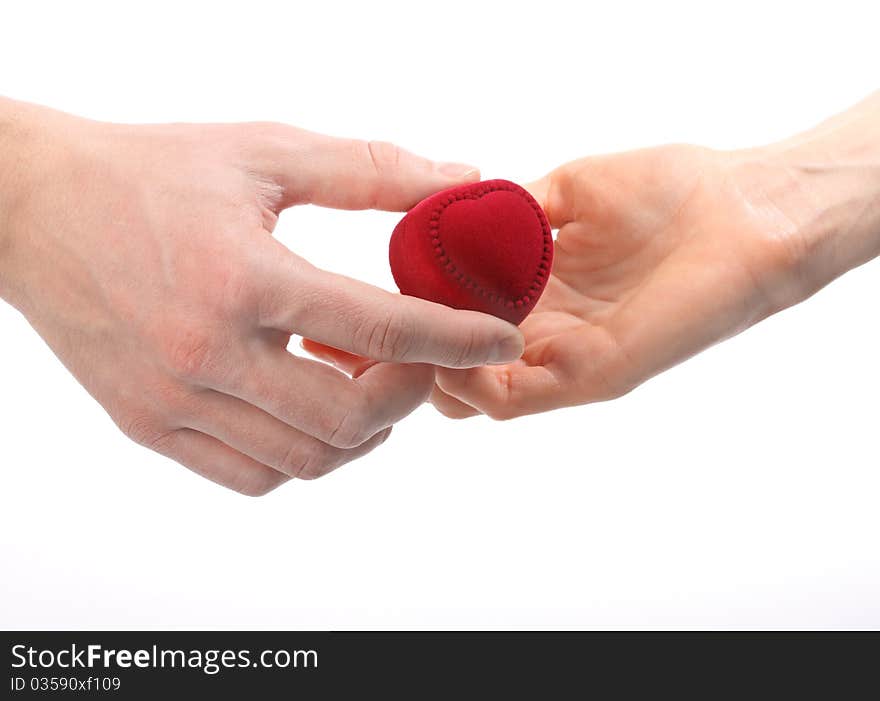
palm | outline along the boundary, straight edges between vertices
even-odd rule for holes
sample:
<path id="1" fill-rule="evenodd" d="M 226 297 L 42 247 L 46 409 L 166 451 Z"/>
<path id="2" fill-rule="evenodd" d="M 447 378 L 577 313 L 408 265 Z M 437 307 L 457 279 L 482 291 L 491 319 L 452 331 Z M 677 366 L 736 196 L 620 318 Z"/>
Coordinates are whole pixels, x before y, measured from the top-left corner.
<path id="1" fill-rule="evenodd" d="M 708 150 L 679 146 L 580 161 L 565 166 L 531 187 L 558 231 L 551 279 L 535 310 L 521 325 L 527 344 L 522 360 L 513 365 L 464 371 L 439 370 L 434 404 L 450 417 L 482 412 L 501 418 L 619 396 L 663 369 L 736 332 L 769 313 L 769 304 L 756 284 L 755 266 L 767 266 L 766 230 L 770 219 L 764 210 L 756 209 L 729 176 L 722 156 Z"/>

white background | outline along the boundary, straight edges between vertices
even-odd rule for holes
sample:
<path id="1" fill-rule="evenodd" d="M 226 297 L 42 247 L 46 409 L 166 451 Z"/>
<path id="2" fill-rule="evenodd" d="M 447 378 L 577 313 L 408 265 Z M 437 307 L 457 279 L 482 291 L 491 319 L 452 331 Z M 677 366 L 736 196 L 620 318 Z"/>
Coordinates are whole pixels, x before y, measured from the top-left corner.
<path id="1" fill-rule="evenodd" d="M 0 303 L 0 626 L 7 628 L 250 627 L 282 628 L 621 627 L 880 627 L 880 467 L 878 437 L 880 263 L 850 273 L 814 298 L 648 383 L 622 400 L 503 423 L 482 419 L 452 423 L 424 406 L 378 452 L 315 483 L 294 482 L 262 499 L 242 498 L 126 441 L 18 314 Z M 879 87 L 876 2 L 792 3 L 571 2 L 303 3 L 5 3 L 0 9 L 0 93 L 96 118 L 121 121 L 280 120 L 328 133 L 391 140 L 438 159 L 474 162 L 488 176 L 527 181 L 565 161 L 588 154 L 676 140 L 727 148 L 768 142 L 809 126 Z M 284 215 L 277 235 L 316 264 L 393 289 L 387 265 L 387 239 L 399 215 L 301 210 Z"/>

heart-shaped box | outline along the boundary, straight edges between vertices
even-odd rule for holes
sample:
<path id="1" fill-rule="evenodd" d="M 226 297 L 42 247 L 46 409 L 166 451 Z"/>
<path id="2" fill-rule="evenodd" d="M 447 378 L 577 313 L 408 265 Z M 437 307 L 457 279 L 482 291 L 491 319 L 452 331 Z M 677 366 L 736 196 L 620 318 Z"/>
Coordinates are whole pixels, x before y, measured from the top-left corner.
<path id="1" fill-rule="evenodd" d="M 426 198 L 407 213 L 394 229 L 389 246 L 389 259 L 395 281 L 401 292 L 456 308 L 473 310 L 491 314 L 519 325 L 532 309 L 545 288 L 552 264 L 553 246 L 551 228 L 540 205 L 524 188 L 506 180 L 490 180 L 449 189 Z"/>

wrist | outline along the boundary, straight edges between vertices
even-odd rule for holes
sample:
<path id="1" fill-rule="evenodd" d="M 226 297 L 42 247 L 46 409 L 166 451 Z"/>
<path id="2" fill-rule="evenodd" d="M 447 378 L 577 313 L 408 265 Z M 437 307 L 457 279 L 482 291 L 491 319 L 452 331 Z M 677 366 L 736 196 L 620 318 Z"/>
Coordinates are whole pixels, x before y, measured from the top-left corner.
<path id="1" fill-rule="evenodd" d="M 15 223 L 15 215 L 27 193 L 33 159 L 29 154 L 33 149 L 35 138 L 35 128 L 27 106 L 9 99 L 0 97 L 0 297 L 8 300 L 15 286 L 15 255 L 21 236 Z"/>
<path id="2" fill-rule="evenodd" d="M 71 127 L 67 115 L 41 107 L 0 97 L 0 297 L 18 308 L 27 293 L 27 270 L 37 255 L 33 244 L 40 230 L 39 209 L 34 207 L 34 195 L 62 177 L 62 166 L 72 143 L 69 134 Z"/>
<path id="3" fill-rule="evenodd" d="M 880 97 L 880 92 L 850 110 L 801 135 L 780 143 L 730 154 L 737 185 L 750 206 L 762 214 L 768 229 L 768 245 L 783 249 L 789 287 L 788 304 L 799 302 L 844 273 L 880 255 Z"/>

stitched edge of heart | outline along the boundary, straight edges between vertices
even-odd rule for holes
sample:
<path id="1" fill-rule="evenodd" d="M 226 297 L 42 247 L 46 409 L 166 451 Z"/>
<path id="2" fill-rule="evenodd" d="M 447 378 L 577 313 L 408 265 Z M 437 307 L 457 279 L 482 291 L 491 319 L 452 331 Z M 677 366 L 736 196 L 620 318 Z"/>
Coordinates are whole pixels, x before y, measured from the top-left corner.
<path id="1" fill-rule="evenodd" d="M 521 308 L 538 300 L 549 273 L 552 248 L 552 233 L 548 222 L 538 203 L 529 195 L 525 194 L 520 187 L 512 183 L 497 183 L 490 186 L 481 187 L 471 192 L 450 194 L 444 198 L 431 214 L 428 234 L 431 238 L 431 244 L 441 267 L 467 289 L 474 289 L 480 296 L 489 298 L 492 303 L 500 303 L 509 308 Z M 544 234 L 544 243 L 542 257 L 534 278 L 526 294 L 516 299 L 509 299 L 484 288 L 466 274 L 458 270 L 444 249 L 440 237 L 440 218 L 447 207 L 457 201 L 468 199 L 479 199 L 494 191 L 508 191 L 520 197 L 532 207 Z"/>

